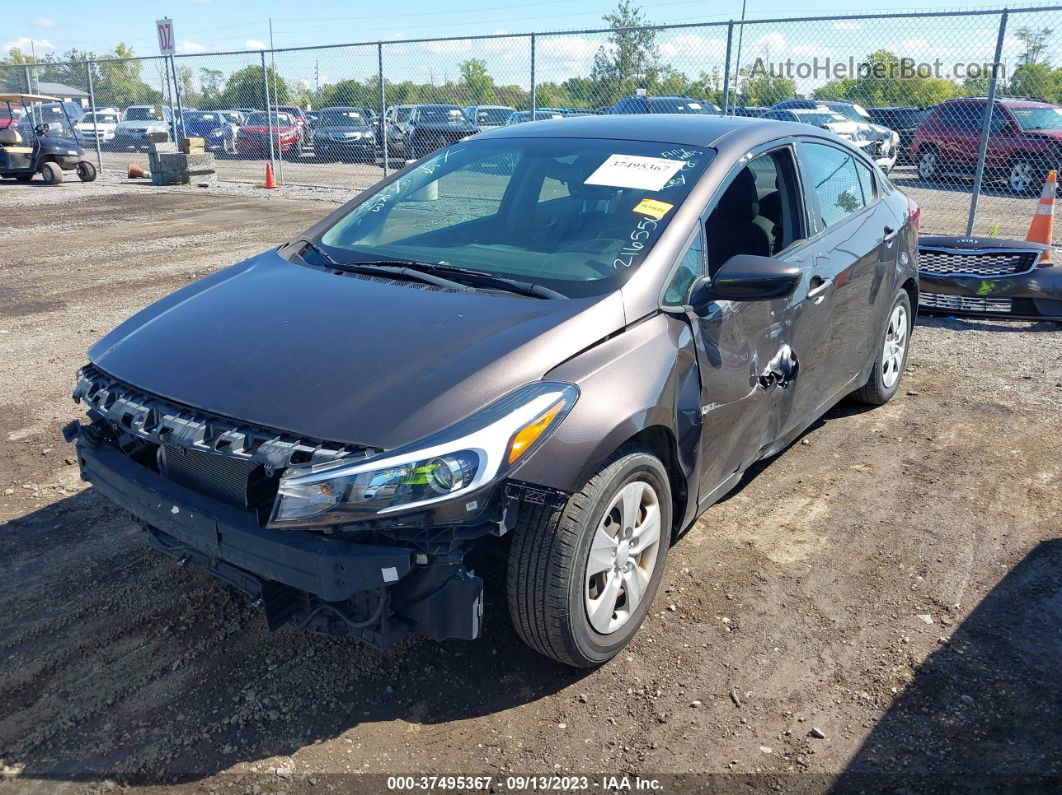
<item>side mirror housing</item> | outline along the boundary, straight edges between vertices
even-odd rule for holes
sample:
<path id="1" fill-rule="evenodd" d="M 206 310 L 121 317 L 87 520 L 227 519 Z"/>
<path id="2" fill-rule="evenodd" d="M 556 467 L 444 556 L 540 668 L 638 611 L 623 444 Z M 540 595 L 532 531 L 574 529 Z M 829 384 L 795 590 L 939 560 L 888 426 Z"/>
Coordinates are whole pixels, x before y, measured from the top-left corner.
<path id="1" fill-rule="evenodd" d="M 760 301 L 786 298 L 792 295 L 803 277 L 799 267 L 776 259 L 744 254 L 739 254 L 730 258 L 721 266 L 712 279 L 705 277 L 698 278 L 691 287 L 689 304 L 697 314 L 703 314 L 711 303 L 719 300 L 738 301 Z"/>

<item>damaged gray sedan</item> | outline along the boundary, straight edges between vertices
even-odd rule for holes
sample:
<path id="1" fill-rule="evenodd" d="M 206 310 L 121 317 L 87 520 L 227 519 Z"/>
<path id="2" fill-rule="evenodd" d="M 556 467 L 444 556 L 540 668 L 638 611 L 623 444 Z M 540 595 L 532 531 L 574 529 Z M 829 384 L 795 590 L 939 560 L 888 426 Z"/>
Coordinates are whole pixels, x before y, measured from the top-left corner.
<path id="1" fill-rule="evenodd" d="M 844 396 L 881 405 L 899 389 L 918 301 L 916 233 L 918 210 L 863 152 L 826 131 L 799 124 L 708 116 L 648 116 L 548 120 L 491 131 L 436 152 L 360 195 L 294 240 L 189 285 L 125 321 L 92 348 L 74 393 L 88 417 L 67 427 L 85 479 L 135 517 L 153 548 L 202 568 L 252 597 L 272 629 L 286 624 L 387 646 L 411 631 L 435 639 L 479 637 L 483 629 L 483 581 L 469 562 L 493 546 L 506 557 L 507 605 L 517 632 L 531 648 L 568 665 L 588 667 L 610 660 L 631 639 L 651 607 L 672 544 L 757 461 L 780 451 Z"/>

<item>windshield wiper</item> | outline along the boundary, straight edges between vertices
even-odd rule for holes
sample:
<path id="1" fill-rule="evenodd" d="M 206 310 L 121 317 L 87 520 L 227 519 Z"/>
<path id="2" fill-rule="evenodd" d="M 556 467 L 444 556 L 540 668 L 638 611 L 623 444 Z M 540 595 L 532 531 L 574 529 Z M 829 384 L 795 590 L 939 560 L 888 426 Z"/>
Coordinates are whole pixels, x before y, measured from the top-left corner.
<path id="1" fill-rule="evenodd" d="M 409 267 L 409 263 L 402 261 L 340 263 L 315 243 L 307 238 L 302 237 L 291 242 L 301 243 L 319 256 L 331 267 L 342 272 L 374 276 L 381 276 L 405 278 L 457 291 L 469 291 L 473 288 L 454 280 L 448 279 L 434 274 Z"/>
<path id="2" fill-rule="evenodd" d="M 543 286 L 477 270 L 463 268 L 451 265 L 422 262 L 414 260 L 396 259 L 397 260 L 374 261 L 374 264 L 388 264 L 401 265 L 422 272 L 444 274 L 459 282 L 494 289 L 498 289 L 526 296 L 547 299 L 565 299 L 569 296 Z"/>

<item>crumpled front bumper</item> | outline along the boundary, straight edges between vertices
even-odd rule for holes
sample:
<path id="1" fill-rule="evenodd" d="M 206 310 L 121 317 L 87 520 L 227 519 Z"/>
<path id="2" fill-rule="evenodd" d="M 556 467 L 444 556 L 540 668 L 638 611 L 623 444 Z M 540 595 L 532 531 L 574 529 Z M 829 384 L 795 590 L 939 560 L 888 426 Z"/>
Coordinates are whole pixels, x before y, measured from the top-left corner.
<path id="1" fill-rule="evenodd" d="M 482 618 L 482 580 L 465 572 L 458 561 L 441 561 L 431 565 L 419 565 L 414 551 L 407 547 L 363 544 L 300 530 L 278 530 L 259 527 L 250 513 L 224 505 L 171 481 L 132 460 L 115 447 L 80 436 L 75 444 L 82 477 L 115 503 L 132 513 L 147 531 L 149 545 L 184 562 L 192 562 L 244 592 L 265 608 L 270 629 L 289 623 L 329 634 L 351 635 L 381 648 L 391 645 L 411 629 L 434 639 L 479 637 Z"/>

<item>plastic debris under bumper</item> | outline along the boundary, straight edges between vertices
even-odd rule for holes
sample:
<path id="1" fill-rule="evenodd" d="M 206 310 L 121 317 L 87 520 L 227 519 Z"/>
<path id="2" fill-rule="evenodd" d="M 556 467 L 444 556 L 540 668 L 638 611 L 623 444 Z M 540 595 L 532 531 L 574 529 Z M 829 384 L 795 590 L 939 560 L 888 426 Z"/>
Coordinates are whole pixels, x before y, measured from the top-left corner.
<path id="1" fill-rule="evenodd" d="M 274 530 L 257 527 L 249 514 L 215 502 L 162 477 L 104 445 L 93 448 L 78 439 L 77 449 L 82 475 L 103 494 L 147 524 L 214 561 L 224 561 L 261 578 L 283 584 L 333 602 L 345 601 L 357 593 L 394 585 L 413 570 L 413 553 L 409 549 L 358 544 L 295 530 Z"/>

